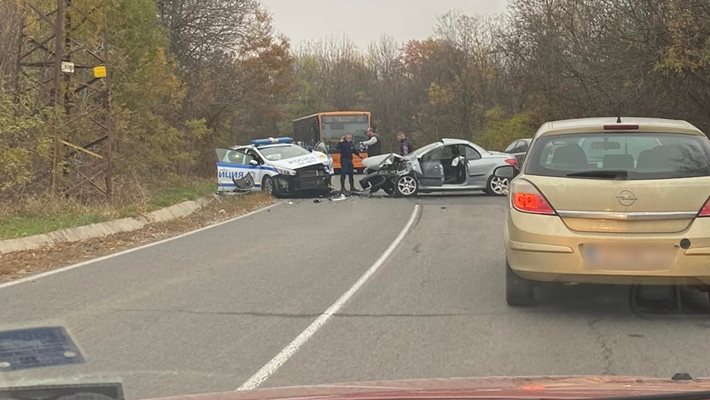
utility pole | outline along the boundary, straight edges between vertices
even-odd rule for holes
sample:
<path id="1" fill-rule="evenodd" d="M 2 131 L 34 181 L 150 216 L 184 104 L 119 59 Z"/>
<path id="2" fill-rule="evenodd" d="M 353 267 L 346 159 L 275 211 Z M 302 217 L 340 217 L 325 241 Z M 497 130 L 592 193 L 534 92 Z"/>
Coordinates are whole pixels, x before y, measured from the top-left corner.
<path id="1" fill-rule="evenodd" d="M 15 96 L 18 100 L 21 95 L 30 94 L 51 108 L 51 116 L 47 126 L 51 129 L 52 147 L 51 178 L 48 186 L 52 192 L 68 196 L 89 197 L 94 190 L 110 199 L 112 194 L 113 154 L 114 143 L 111 107 L 111 86 L 108 67 L 109 48 L 107 41 L 108 6 L 111 0 L 106 0 L 95 8 L 88 9 L 84 0 L 59 0 L 50 8 L 44 0 L 20 0 L 24 14 L 20 34 L 22 39 L 17 51 L 17 74 L 14 81 Z M 46 174 L 40 172 L 36 178 L 36 182 L 42 182 Z M 79 29 L 84 25 L 89 25 L 87 29 Z"/>
<path id="2" fill-rule="evenodd" d="M 63 44 L 64 32 L 64 18 L 66 10 L 66 4 L 64 0 L 57 0 L 57 5 L 55 13 L 54 30 L 55 43 L 53 56 L 54 58 L 54 84 L 52 96 L 52 120 L 51 125 L 53 132 L 53 154 L 51 170 L 51 184 L 50 188 L 52 193 L 56 193 L 58 184 L 61 147 L 59 133 L 59 122 L 56 114 L 61 100 L 63 96 L 62 91 L 62 67 L 64 43 Z"/>

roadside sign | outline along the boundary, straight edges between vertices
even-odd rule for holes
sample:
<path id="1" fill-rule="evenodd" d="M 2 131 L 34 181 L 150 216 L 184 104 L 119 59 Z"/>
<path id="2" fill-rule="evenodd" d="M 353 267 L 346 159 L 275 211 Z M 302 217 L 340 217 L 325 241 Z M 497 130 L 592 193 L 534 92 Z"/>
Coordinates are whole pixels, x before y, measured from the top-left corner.
<path id="1" fill-rule="evenodd" d="M 71 62 L 62 61 L 61 64 L 61 71 L 65 73 L 74 73 L 75 71 L 75 64 Z"/>
<path id="2" fill-rule="evenodd" d="M 95 78 L 106 78 L 107 74 L 107 69 L 105 65 L 101 65 L 93 68 L 93 73 Z"/>

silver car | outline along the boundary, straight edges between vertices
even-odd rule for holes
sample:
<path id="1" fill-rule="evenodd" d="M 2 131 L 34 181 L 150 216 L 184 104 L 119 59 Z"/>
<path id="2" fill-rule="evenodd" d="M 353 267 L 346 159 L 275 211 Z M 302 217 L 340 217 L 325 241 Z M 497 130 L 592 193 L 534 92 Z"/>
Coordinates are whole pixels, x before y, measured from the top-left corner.
<path id="1" fill-rule="evenodd" d="M 469 141 L 458 139 L 441 139 L 440 141 L 429 144 L 404 157 L 393 153 L 370 157 L 362 161 L 366 175 L 360 182 L 362 187 L 374 193 L 380 189 L 391 195 L 406 197 L 414 196 L 418 193 L 437 192 L 450 192 L 480 190 L 490 195 L 506 195 L 508 187 L 508 178 L 494 177 L 493 172 L 499 166 L 511 165 L 517 168 L 518 164 L 516 157 L 505 153 L 488 151 Z"/>
<path id="2" fill-rule="evenodd" d="M 522 139 L 515 140 L 502 152 L 515 156 L 518 161 L 519 166 L 523 164 L 524 158 L 530 146 L 532 139 L 530 138 L 524 138 Z"/>

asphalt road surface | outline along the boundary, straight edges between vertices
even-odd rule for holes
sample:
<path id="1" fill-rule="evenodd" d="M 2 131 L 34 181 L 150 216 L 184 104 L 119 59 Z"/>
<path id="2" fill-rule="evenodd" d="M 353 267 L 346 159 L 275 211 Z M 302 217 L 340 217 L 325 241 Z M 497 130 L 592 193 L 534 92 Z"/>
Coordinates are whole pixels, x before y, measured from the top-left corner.
<path id="1" fill-rule="evenodd" d="M 683 312 L 672 311 L 662 302 L 641 311 L 631 309 L 627 287 L 546 287 L 539 291 L 539 304 L 529 308 L 509 308 L 504 301 L 504 261 L 501 239 L 505 200 L 476 194 L 471 196 L 425 196 L 414 200 L 383 198 L 351 198 L 342 201 L 293 199 L 247 217 L 177 239 L 18 284 L 0 286 L 0 326 L 2 330 L 35 326 L 64 326 L 81 349 L 85 363 L 0 373 L 0 386 L 63 381 L 122 381 L 129 399 L 240 389 L 262 371 L 261 387 L 390 379 L 509 375 L 611 374 L 667 377 L 684 370 L 697 377 L 710 376 L 708 357 L 710 324 L 705 298 L 692 294 Z"/>

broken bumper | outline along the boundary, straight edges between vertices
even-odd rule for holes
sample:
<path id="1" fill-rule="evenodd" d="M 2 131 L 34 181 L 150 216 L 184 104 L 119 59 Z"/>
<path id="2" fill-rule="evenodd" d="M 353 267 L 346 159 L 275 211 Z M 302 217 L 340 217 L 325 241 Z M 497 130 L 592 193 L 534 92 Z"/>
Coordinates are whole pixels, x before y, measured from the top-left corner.
<path id="1" fill-rule="evenodd" d="M 330 190 L 330 184 L 331 178 L 327 171 L 319 169 L 312 169 L 308 170 L 298 170 L 296 176 L 279 175 L 275 177 L 275 192 L 279 194 L 291 194 L 315 191 L 322 192 L 326 192 Z"/>

